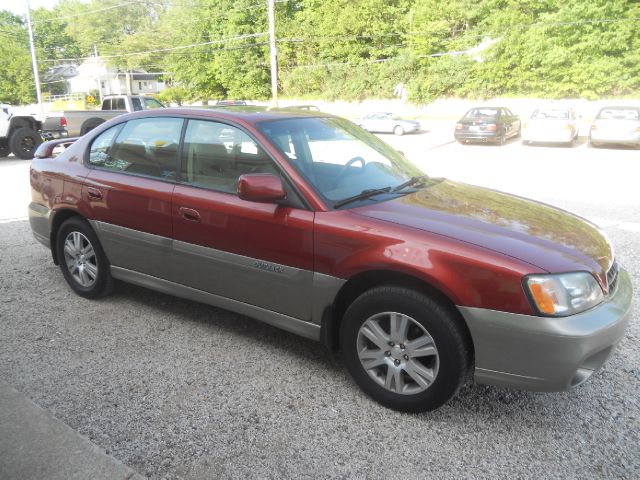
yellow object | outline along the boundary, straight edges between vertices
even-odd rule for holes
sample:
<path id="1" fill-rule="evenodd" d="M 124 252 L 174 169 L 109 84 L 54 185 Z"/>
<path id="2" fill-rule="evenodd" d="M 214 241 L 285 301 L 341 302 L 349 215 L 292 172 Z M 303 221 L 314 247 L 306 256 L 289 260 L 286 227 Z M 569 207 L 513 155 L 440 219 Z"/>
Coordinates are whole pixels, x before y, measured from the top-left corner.
<path id="1" fill-rule="evenodd" d="M 65 110 L 87 110 L 85 102 L 81 100 L 57 100 L 52 103 L 50 111 Z"/>
<path id="2" fill-rule="evenodd" d="M 530 289 L 532 296 L 535 300 L 536 304 L 541 312 L 547 314 L 552 314 L 556 313 L 555 303 L 554 299 L 553 292 L 544 282 L 539 283 L 533 283 L 530 285 Z"/>

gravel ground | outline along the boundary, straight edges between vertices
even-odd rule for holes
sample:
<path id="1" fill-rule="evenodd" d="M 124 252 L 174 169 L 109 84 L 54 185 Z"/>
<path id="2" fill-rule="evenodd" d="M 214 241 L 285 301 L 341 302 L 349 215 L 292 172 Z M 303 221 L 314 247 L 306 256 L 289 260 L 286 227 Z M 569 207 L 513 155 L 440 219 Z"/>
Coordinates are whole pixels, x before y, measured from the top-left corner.
<path id="1" fill-rule="evenodd" d="M 567 393 L 541 394 L 467 385 L 456 398 L 436 412 L 414 415 L 392 412 L 368 399 L 349 378 L 339 359 L 334 359 L 318 344 L 226 311 L 122 284 L 113 296 L 92 302 L 72 294 L 46 249 L 32 239 L 28 222 L 19 220 L 0 224 L 0 377 L 136 471 L 153 478 L 380 478 L 385 477 L 436 478 L 640 478 L 640 310 L 636 302 L 628 334 L 604 369 L 582 386 Z M 640 235 L 632 226 L 640 224 L 640 210 L 630 203 L 624 208 L 567 200 L 560 204 L 592 218 L 614 219 L 604 228 L 614 244 L 621 264 L 630 271 L 636 290 L 640 284 Z M 466 147 L 443 146 L 442 161 Z M 0 196 L 5 188 L 0 164 Z"/>

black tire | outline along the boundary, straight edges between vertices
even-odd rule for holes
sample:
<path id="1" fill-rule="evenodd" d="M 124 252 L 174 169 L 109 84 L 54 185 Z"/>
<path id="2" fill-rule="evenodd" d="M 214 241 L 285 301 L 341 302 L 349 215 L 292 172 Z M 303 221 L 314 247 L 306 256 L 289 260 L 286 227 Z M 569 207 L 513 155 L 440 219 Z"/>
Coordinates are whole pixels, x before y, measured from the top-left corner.
<path id="1" fill-rule="evenodd" d="M 399 125 L 398 125 L 394 127 L 393 132 L 395 135 L 400 136 L 404 135 L 405 131 L 403 127 Z"/>
<path id="2" fill-rule="evenodd" d="M 38 132 L 29 127 L 21 127 L 11 133 L 9 141 L 9 146 L 12 153 L 18 158 L 25 160 L 32 159 L 35 152 L 38 147 L 42 142 L 42 139 Z"/>
<path id="3" fill-rule="evenodd" d="M 62 272 L 65 279 L 74 292 L 85 298 L 94 299 L 107 294 L 112 290 L 113 282 L 110 272 L 110 265 L 98 239 L 95 233 L 86 220 L 79 217 L 72 217 L 61 224 L 56 236 L 56 249 L 58 261 Z M 82 258 L 82 263 L 86 264 L 90 264 L 96 267 L 97 273 L 93 282 L 89 285 L 82 285 L 80 279 L 73 274 L 69 263 L 68 258 L 65 254 L 65 242 L 75 233 L 79 233 L 92 246 L 95 257 Z M 84 242 L 80 245 L 85 245 Z"/>
<path id="4" fill-rule="evenodd" d="M 399 286 L 381 286 L 365 292 L 350 305 L 343 318 L 340 337 L 342 353 L 348 370 L 358 385 L 371 397 L 386 407 L 405 412 L 419 412 L 432 410 L 441 406 L 456 394 L 467 377 L 471 363 L 471 348 L 465 328 L 460 324 L 461 320 L 448 308 L 430 297 L 411 289 Z M 419 335 L 430 336 L 437 350 L 435 357 L 422 357 L 437 364 L 431 364 L 431 372 L 436 374 L 431 384 L 416 393 L 397 393 L 381 384 L 381 377 L 389 374 L 389 369 L 394 368 L 390 362 L 396 362 L 404 387 L 419 388 L 419 384 L 412 386 L 412 377 L 404 368 L 418 359 L 404 356 L 406 363 L 394 358 L 389 351 L 384 353 L 385 363 L 369 371 L 379 371 L 380 380 L 374 380 L 375 372 L 371 374 L 365 370 L 358 353 L 358 338 L 361 327 L 368 321 L 380 314 L 384 319 L 384 312 L 396 312 L 408 317 L 413 323 L 410 328 L 417 329 Z M 400 348 L 404 351 L 405 345 L 394 345 L 389 350 Z M 381 347 L 373 346 L 377 353 Z"/>
<path id="5" fill-rule="evenodd" d="M 7 144 L 0 144 L 0 157 L 8 157 L 8 155 L 12 152 Z"/>
<path id="6" fill-rule="evenodd" d="M 80 136 L 84 135 L 95 128 L 102 124 L 105 120 L 97 118 L 93 118 L 85 121 L 82 125 L 80 131 Z"/>

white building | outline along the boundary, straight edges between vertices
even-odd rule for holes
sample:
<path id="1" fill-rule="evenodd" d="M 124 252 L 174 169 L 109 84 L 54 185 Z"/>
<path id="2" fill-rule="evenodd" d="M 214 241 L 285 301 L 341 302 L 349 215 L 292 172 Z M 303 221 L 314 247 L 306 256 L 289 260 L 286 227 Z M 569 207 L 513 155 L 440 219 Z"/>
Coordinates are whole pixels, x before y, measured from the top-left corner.
<path id="1" fill-rule="evenodd" d="M 101 97 L 106 95 L 117 94 L 155 94 L 164 89 L 164 83 L 158 80 L 158 74 L 141 71 L 122 72 L 108 67 L 98 56 L 84 61 L 81 65 L 75 67 L 73 76 L 64 76 L 68 86 L 67 93 L 78 93 L 87 94 L 94 91 L 98 91 Z"/>

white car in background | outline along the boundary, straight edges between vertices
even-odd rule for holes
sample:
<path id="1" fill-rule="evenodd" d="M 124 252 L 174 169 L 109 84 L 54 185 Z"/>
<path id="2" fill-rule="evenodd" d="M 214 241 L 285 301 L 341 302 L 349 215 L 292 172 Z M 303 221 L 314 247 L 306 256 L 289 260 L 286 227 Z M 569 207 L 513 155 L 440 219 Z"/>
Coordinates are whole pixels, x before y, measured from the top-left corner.
<path id="1" fill-rule="evenodd" d="M 588 146 L 595 147 L 607 144 L 616 144 L 640 147 L 640 107 L 636 106 L 608 106 L 601 109 L 591 125 L 589 136 Z"/>
<path id="2" fill-rule="evenodd" d="M 575 144 L 577 140 L 579 131 L 578 117 L 572 108 L 558 107 L 536 109 L 528 120 L 524 122 L 521 135 L 523 144 L 540 143 L 557 143 L 571 145 Z"/>
<path id="3" fill-rule="evenodd" d="M 420 128 L 420 123 L 416 121 L 399 118 L 392 113 L 384 112 L 376 112 L 364 116 L 358 119 L 355 123 L 369 132 L 382 133 L 393 133 L 397 135 L 401 135 L 418 131 Z"/>

